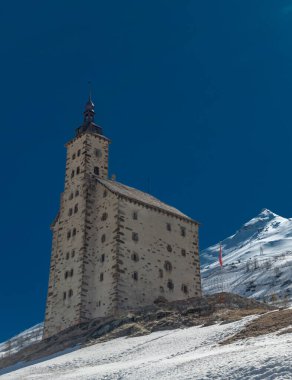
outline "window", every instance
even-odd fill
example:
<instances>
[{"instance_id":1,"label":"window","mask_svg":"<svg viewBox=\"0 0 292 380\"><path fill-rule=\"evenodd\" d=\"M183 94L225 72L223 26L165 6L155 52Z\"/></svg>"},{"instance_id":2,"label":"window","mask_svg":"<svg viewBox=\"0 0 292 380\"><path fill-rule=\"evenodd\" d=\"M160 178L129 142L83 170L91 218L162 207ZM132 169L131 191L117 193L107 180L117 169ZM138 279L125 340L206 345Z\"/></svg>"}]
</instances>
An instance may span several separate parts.
<instances>
[{"instance_id":1,"label":"window","mask_svg":"<svg viewBox=\"0 0 292 380\"><path fill-rule=\"evenodd\" d=\"M79 194L79 191L77 190L76 189L75 196L76 198ZM72 193L72 197L73 199L73 195Z\"/></svg>"},{"instance_id":2,"label":"window","mask_svg":"<svg viewBox=\"0 0 292 380\"><path fill-rule=\"evenodd\" d=\"M100 158L102 155L102 153L100 149L95 149L95 151L94 152L96 157Z\"/></svg>"},{"instance_id":3,"label":"window","mask_svg":"<svg viewBox=\"0 0 292 380\"><path fill-rule=\"evenodd\" d=\"M71 193L69 197L69 200L72 200L73 198L73 193Z\"/></svg>"},{"instance_id":4,"label":"window","mask_svg":"<svg viewBox=\"0 0 292 380\"><path fill-rule=\"evenodd\" d=\"M100 281L103 281L104 277L104 274L102 272L100 275Z\"/></svg>"},{"instance_id":5,"label":"window","mask_svg":"<svg viewBox=\"0 0 292 380\"><path fill-rule=\"evenodd\" d=\"M73 295L73 291L71 288L68 293L68 296L71 298Z\"/></svg>"},{"instance_id":6,"label":"window","mask_svg":"<svg viewBox=\"0 0 292 380\"><path fill-rule=\"evenodd\" d=\"M78 205L77 203L74 207L74 213L77 213L78 211Z\"/></svg>"},{"instance_id":7,"label":"window","mask_svg":"<svg viewBox=\"0 0 292 380\"><path fill-rule=\"evenodd\" d=\"M172 272L172 265L169 261L165 261L164 267L166 271L170 272L171 270Z\"/></svg>"},{"instance_id":8,"label":"window","mask_svg":"<svg viewBox=\"0 0 292 380\"><path fill-rule=\"evenodd\" d=\"M182 256L186 256L186 251L187 250L183 249L181 251Z\"/></svg>"},{"instance_id":9,"label":"window","mask_svg":"<svg viewBox=\"0 0 292 380\"><path fill-rule=\"evenodd\" d=\"M106 239L106 235L104 233L101 238L101 242L104 243Z\"/></svg>"},{"instance_id":10,"label":"window","mask_svg":"<svg viewBox=\"0 0 292 380\"><path fill-rule=\"evenodd\" d=\"M81 153L81 152L80 148L77 153L78 158L79 157Z\"/></svg>"},{"instance_id":11,"label":"window","mask_svg":"<svg viewBox=\"0 0 292 380\"><path fill-rule=\"evenodd\" d=\"M70 255L68 251L66 254L66 259L68 260Z\"/></svg>"},{"instance_id":12,"label":"window","mask_svg":"<svg viewBox=\"0 0 292 380\"><path fill-rule=\"evenodd\" d=\"M171 245L168 244L167 246L167 250L168 252L172 252L172 248Z\"/></svg>"},{"instance_id":13,"label":"window","mask_svg":"<svg viewBox=\"0 0 292 380\"><path fill-rule=\"evenodd\" d=\"M66 271L64 276L66 280L68 277L68 271Z\"/></svg>"},{"instance_id":14,"label":"window","mask_svg":"<svg viewBox=\"0 0 292 380\"><path fill-rule=\"evenodd\" d=\"M181 227L181 236L186 236L186 231L185 227Z\"/></svg>"},{"instance_id":15,"label":"window","mask_svg":"<svg viewBox=\"0 0 292 380\"><path fill-rule=\"evenodd\" d=\"M63 292L63 300L66 300L66 292Z\"/></svg>"},{"instance_id":16,"label":"window","mask_svg":"<svg viewBox=\"0 0 292 380\"><path fill-rule=\"evenodd\" d=\"M104 262L105 260L105 254L102 254L101 257L101 262Z\"/></svg>"},{"instance_id":17,"label":"window","mask_svg":"<svg viewBox=\"0 0 292 380\"><path fill-rule=\"evenodd\" d=\"M67 234L67 240L69 240L71 236L71 231L68 231Z\"/></svg>"},{"instance_id":18,"label":"window","mask_svg":"<svg viewBox=\"0 0 292 380\"><path fill-rule=\"evenodd\" d=\"M139 261L139 257L137 253L135 251L133 254L132 252L131 258L134 262L138 262Z\"/></svg>"},{"instance_id":19,"label":"window","mask_svg":"<svg viewBox=\"0 0 292 380\"><path fill-rule=\"evenodd\" d=\"M187 285L183 284L182 283L181 291L182 289L183 293L187 294L188 293L188 289Z\"/></svg>"},{"instance_id":20,"label":"window","mask_svg":"<svg viewBox=\"0 0 292 380\"><path fill-rule=\"evenodd\" d=\"M167 285L167 286L169 290L173 290L174 289L174 285L172 281L173 280L168 280Z\"/></svg>"},{"instance_id":21,"label":"window","mask_svg":"<svg viewBox=\"0 0 292 380\"><path fill-rule=\"evenodd\" d=\"M107 192L108 191L104 190L103 195L104 199L107 195Z\"/></svg>"},{"instance_id":22,"label":"window","mask_svg":"<svg viewBox=\"0 0 292 380\"><path fill-rule=\"evenodd\" d=\"M132 277L136 282L138 279L138 273L137 272L133 272Z\"/></svg>"},{"instance_id":23,"label":"window","mask_svg":"<svg viewBox=\"0 0 292 380\"><path fill-rule=\"evenodd\" d=\"M76 228L74 228L73 231L72 235L75 236L77 231L76 232Z\"/></svg>"},{"instance_id":24,"label":"window","mask_svg":"<svg viewBox=\"0 0 292 380\"><path fill-rule=\"evenodd\" d=\"M101 220L104 221L107 219L108 215L106 212L102 214Z\"/></svg>"},{"instance_id":25,"label":"window","mask_svg":"<svg viewBox=\"0 0 292 380\"><path fill-rule=\"evenodd\" d=\"M71 173L71 178L73 178L75 173L73 169Z\"/></svg>"},{"instance_id":26,"label":"window","mask_svg":"<svg viewBox=\"0 0 292 380\"><path fill-rule=\"evenodd\" d=\"M78 165L76 172L76 174L80 174L80 167Z\"/></svg>"},{"instance_id":27,"label":"window","mask_svg":"<svg viewBox=\"0 0 292 380\"><path fill-rule=\"evenodd\" d=\"M164 289L163 286L160 286L160 292L163 293L164 293Z\"/></svg>"},{"instance_id":28,"label":"window","mask_svg":"<svg viewBox=\"0 0 292 380\"><path fill-rule=\"evenodd\" d=\"M159 269L159 278L163 278L163 270L161 269Z\"/></svg>"},{"instance_id":29,"label":"window","mask_svg":"<svg viewBox=\"0 0 292 380\"><path fill-rule=\"evenodd\" d=\"M71 255L72 258L74 258L75 254L75 250L72 250ZM69 253L67 254L69 255ZM69 256L67 257L69 258Z\"/></svg>"},{"instance_id":30,"label":"window","mask_svg":"<svg viewBox=\"0 0 292 380\"><path fill-rule=\"evenodd\" d=\"M68 216L71 216L73 211L71 207L68 212Z\"/></svg>"},{"instance_id":31,"label":"window","mask_svg":"<svg viewBox=\"0 0 292 380\"><path fill-rule=\"evenodd\" d=\"M166 224L167 231L171 231L171 224L169 223Z\"/></svg>"},{"instance_id":32,"label":"window","mask_svg":"<svg viewBox=\"0 0 292 380\"><path fill-rule=\"evenodd\" d=\"M72 268L70 272L70 277L73 277L73 274L74 272Z\"/></svg>"},{"instance_id":33,"label":"window","mask_svg":"<svg viewBox=\"0 0 292 380\"><path fill-rule=\"evenodd\" d=\"M94 173L95 175L99 175L99 167L94 167Z\"/></svg>"},{"instance_id":34,"label":"window","mask_svg":"<svg viewBox=\"0 0 292 380\"><path fill-rule=\"evenodd\" d=\"M132 240L136 242L139 240L138 233L132 232Z\"/></svg>"},{"instance_id":35,"label":"window","mask_svg":"<svg viewBox=\"0 0 292 380\"><path fill-rule=\"evenodd\" d=\"M72 160L74 160L76 158L76 154L74 153L72 156Z\"/></svg>"},{"instance_id":36,"label":"window","mask_svg":"<svg viewBox=\"0 0 292 380\"><path fill-rule=\"evenodd\" d=\"M138 219L138 214L135 210L133 213L133 219L136 220Z\"/></svg>"}]
</instances>

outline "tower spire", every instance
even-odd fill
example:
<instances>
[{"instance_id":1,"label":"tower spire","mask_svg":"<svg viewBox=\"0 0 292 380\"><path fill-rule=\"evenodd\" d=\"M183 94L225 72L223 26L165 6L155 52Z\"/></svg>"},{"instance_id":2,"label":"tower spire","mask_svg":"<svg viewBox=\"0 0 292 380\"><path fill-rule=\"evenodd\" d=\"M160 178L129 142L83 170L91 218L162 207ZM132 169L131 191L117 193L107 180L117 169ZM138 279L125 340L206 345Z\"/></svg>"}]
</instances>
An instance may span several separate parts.
<instances>
[{"instance_id":1,"label":"tower spire","mask_svg":"<svg viewBox=\"0 0 292 380\"><path fill-rule=\"evenodd\" d=\"M89 90L88 99L85 105L85 109L83 113L83 121L82 125L78 128L77 127L76 134L77 136L81 134L82 133L87 132L96 134L103 135L102 128L96 124L94 122L95 112L94 108L95 108L94 104L92 100L92 95L91 82L88 82Z\"/></svg>"}]
</instances>

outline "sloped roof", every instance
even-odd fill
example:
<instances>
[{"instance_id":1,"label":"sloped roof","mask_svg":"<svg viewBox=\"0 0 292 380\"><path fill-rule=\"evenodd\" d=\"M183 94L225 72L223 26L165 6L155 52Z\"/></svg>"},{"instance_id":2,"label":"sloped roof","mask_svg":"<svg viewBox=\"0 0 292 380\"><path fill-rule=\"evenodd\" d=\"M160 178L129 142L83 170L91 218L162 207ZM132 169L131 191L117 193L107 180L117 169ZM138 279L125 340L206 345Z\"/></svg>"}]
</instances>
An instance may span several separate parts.
<instances>
[{"instance_id":1,"label":"sloped roof","mask_svg":"<svg viewBox=\"0 0 292 380\"><path fill-rule=\"evenodd\" d=\"M115 181L111 180L102 179L98 178L98 181L111 191L131 200L136 201L140 203L166 212L182 218L187 219L190 221L197 223L196 221L181 212L175 208L166 204L149 194Z\"/></svg>"}]
</instances>

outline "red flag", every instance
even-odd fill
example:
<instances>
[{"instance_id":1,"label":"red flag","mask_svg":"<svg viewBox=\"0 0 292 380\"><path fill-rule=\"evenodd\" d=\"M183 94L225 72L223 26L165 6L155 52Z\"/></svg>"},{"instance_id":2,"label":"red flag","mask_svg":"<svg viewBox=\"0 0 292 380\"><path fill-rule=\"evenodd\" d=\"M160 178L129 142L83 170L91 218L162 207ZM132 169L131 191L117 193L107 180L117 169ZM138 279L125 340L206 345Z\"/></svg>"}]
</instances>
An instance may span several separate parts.
<instances>
[{"instance_id":1,"label":"red flag","mask_svg":"<svg viewBox=\"0 0 292 380\"><path fill-rule=\"evenodd\" d=\"M223 266L222 255L222 246L220 242L219 258L219 263L221 267Z\"/></svg>"}]
</instances>

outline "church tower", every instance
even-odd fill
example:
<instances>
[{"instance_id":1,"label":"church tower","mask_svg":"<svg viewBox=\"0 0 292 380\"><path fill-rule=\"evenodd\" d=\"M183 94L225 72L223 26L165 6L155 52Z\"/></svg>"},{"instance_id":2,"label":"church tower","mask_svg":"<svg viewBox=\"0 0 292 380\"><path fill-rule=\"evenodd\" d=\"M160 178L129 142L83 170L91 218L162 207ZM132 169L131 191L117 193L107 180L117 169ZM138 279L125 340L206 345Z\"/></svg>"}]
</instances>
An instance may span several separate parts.
<instances>
[{"instance_id":1,"label":"church tower","mask_svg":"<svg viewBox=\"0 0 292 380\"><path fill-rule=\"evenodd\" d=\"M83 124L76 131L75 137L66 144L67 152L66 160L65 189L61 196L61 201L59 212L51 227L53 234L53 238L49 285L46 310L44 337L48 336L69 326L80 323L92 318L88 288L93 286L92 281L92 274L94 267L91 263L95 258L90 245L92 238L90 232L93 222L92 207L95 202L95 186L96 178L108 179L108 151L110 140L103 135L102 128L94 123L94 106L90 95L85 107Z\"/></svg>"},{"instance_id":2,"label":"church tower","mask_svg":"<svg viewBox=\"0 0 292 380\"><path fill-rule=\"evenodd\" d=\"M109 139L103 135L102 128L94 122L94 105L90 96L85 107L83 124L76 130L76 136L66 144L67 151L65 181L65 188L61 196L59 212L51 227L53 235L51 261L44 330L45 339L69 327L97 318L116 315L121 312L152 304L159 296L171 301L201 296L201 286L198 241L198 223L177 209L162 202L151 195L108 178L108 157Z\"/></svg>"}]
</instances>

